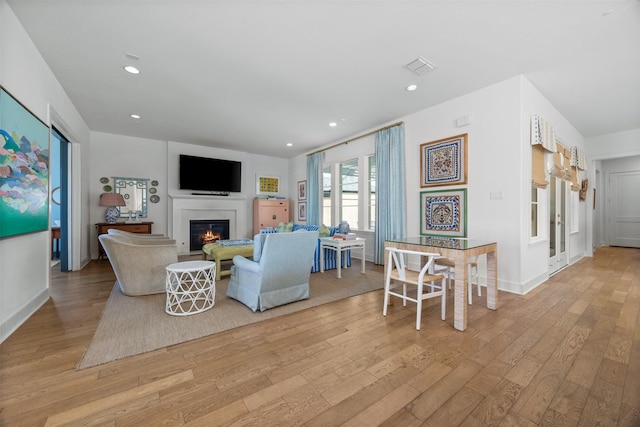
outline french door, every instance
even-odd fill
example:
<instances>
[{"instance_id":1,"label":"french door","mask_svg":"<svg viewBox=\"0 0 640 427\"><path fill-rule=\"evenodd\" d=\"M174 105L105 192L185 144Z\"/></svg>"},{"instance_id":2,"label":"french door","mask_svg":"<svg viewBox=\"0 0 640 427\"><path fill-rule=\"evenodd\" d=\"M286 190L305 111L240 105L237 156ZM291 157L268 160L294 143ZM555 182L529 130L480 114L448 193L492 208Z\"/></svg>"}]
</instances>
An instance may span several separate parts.
<instances>
[{"instance_id":1,"label":"french door","mask_svg":"<svg viewBox=\"0 0 640 427\"><path fill-rule=\"evenodd\" d=\"M569 221L570 217L567 210L569 197L570 185L568 181L551 176L550 181L550 201L549 206L550 210L549 215L550 220L549 253L549 273L551 274L559 270L568 265Z\"/></svg>"}]
</instances>

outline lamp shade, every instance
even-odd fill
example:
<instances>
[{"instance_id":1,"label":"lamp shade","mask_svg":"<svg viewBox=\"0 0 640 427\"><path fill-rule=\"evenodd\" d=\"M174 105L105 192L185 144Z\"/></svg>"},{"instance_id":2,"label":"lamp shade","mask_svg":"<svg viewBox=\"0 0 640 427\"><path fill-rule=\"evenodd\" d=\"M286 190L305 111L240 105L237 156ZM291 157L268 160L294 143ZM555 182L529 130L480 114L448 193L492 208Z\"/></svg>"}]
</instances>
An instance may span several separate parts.
<instances>
[{"instance_id":1,"label":"lamp shade","mask_svg":"<svg viewBox=\"0 0 640 427\"><path fill-rule=\"evenodd\" d=\"M122 195L118 193L104 193L100 195L99 206L108 206L110 207L115 206L125 206L126 204Z\"/></svg>"}]
</instances>

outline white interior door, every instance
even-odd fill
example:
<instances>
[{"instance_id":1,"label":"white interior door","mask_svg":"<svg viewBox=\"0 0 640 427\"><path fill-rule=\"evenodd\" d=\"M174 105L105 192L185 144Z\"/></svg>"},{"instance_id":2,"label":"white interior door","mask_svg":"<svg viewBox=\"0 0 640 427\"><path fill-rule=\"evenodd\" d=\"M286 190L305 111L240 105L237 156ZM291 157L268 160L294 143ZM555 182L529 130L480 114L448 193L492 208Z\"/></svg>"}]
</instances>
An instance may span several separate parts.
<instances>
[{"instance_id":1,"label":"white interior door","mask_svg":"<svg viewBox=\"0 0 640 427\"><path fill-rule=\"evenodd\" d=\"M610 245L619 246L640 248L640 171L634 171L630 172L609 173L609 192L610 196L609 203L609 235Z\"/></svg>"},{"instance_id":2,"label":"white interior door","mask_svg":"<svg viewBox=\"0 0 640 427\"><path fill-rule=\"evenodd\" d=\"M568 265L568 260L569 222L569 216L567 210L570 187L568 181L555 177L551 177L550 182L550 191L549 216L550 220L549 239L550 244L549 261L549 273L551 274Z\"/></svg>"}]
</instances>

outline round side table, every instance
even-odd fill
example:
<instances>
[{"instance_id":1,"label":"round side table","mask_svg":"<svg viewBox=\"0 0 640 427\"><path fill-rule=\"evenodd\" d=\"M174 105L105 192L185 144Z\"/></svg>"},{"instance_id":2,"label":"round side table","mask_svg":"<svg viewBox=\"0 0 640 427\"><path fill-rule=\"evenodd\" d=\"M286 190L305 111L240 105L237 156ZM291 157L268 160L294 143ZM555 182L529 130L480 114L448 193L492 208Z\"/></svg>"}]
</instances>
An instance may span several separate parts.
<instances>
[{"instance_id":1,"label":"round side table","mask_svg":"<svg viewBox=\"0 0 640 427\"><path fill-rule=\"evenodd\" d=\"M215 303L215 288L216 266L215 262L209 261L188 261L170 264L166 268L166 313L177 316L185 316L203 312L213 307Z\"/></svg>"}]
</instances>

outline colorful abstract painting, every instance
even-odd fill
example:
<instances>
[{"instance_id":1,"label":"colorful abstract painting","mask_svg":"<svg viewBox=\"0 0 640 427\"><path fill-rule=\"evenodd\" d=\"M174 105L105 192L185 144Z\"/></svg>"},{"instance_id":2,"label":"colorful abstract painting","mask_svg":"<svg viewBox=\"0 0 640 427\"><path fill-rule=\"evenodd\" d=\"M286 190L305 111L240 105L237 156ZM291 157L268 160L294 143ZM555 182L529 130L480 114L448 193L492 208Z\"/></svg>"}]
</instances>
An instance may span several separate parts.
<instances>
[{"instance_id":1,"label":"colorful abstract painting","mask_svg":"<svg viewBox=\"0 0 640 427\"><path fill-rule=\"evenodd\" d=\"M0 238L45 230L49 228L48 216L49 208L49 128L7 92L4 88L0 88Z\"/></svg>"},{"instance_id":2,"label":"colorful abstract painting","mask_svg":"<svg viewBox=\"0 0 640 427\"><path fill-rule=\"evenodd\" d=\"M458 189L460 190L442 191L424 191L420 193L421 217L421 235L427 235L457 237L466 237L467 233L466 228L466 189Z\"/></svg>"},{"instance_id":3,"label":"colorful abstract painting","mask_svg":"<svg viewBox=\"0 0 640 427\"><path fill-rule=\"evenodd\" d=\"M279 194L279 178L277 177L262 176L258 175L257 178L257 194Z\"/></svg>"},{"instance_id":4,"label":"colorful abstract painting","mask_svg":"<svg viewBox=\"0 0 640 427\"><path fill-rule=\"evenodd\" d=\"M420 145L421 165L421 187L465 184L467 181L467 133L444 139L426 143Z\"/></svg>"}]
</instances>

